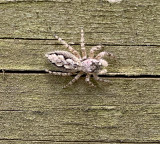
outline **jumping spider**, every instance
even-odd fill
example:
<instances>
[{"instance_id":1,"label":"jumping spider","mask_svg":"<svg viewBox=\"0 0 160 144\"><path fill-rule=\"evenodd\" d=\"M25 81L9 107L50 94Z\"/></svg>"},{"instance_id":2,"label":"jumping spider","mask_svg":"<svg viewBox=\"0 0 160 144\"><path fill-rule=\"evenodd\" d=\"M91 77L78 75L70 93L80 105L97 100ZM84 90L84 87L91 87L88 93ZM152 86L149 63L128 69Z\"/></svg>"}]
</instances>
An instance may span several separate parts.
<instances>
[{"instance_id":1,"label":"jumping spider","mask_svg":"<svg viewBox=\"0 0 160 144\"><path fill-rule=\"evenodd\" d=\"M73 80L68 83L65 87L66 87L73 84L76 81L85 73L86 73L86 77L85 80L89 85L94 86L94 85L90 80L91 75L93 75L93 78L100 81L107 82L107 80L102 79L98 77L98 74L102 73L106 73L108 71L105 69L101 69L108 66L108 62L102 58L106 55L108 56L112 56L114 55L110 53L105 51L101 52L96 56L94 56L95 51L99 50L103 47L100 45L92 47L89 53L89 56L87 56L85 48L84 37L84 33L82 28L81 30L81 48L82 56L71 46L66 42L57 36L55 34L55 38L69 50L71 52L63 51L56 51L50 52L46 54L45 55L51 63L57 66L58 67L64 69L62 70L67 72L66 73L62 72L53 72L48 70L44 70L47 72L51 74L57 75L68 76L78 73Z\"/></svg>"}]
</instances>

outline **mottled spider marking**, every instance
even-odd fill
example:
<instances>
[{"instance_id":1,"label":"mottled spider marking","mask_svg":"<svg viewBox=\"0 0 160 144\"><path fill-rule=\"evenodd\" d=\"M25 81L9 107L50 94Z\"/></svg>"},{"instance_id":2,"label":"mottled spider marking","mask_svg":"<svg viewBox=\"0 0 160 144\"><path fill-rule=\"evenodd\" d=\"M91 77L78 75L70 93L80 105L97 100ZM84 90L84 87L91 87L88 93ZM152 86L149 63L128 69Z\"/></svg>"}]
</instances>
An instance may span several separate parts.
<instances>
[{"instance_id":1,"label":"mottled spider marking","mask_svg":"<svg viewBox=\"0 0 160 144\"><path fill-rule=\"evenodd\" d=\"M45 55L51 63L60 68L64 68L62 69L68 72L67 73L61 72L54 72L47 70L45 71L47 72L54 75L70 76L77 73L78 71L78 73L73 80L72 80L64 87L67 87L75 82L84 74L86 74L86 78L85 80L90 86L94 86L94 84L89 80L92 74L94 79L99 81L108 82L108 81L98 77L98 74L104 74L108 71L105 69L108 65L108 62L102 58L105 56L110 56L114 57L115 56L111 53L105 51L101 52L95 56L95 51L97 51L101 49L102 47L102 45L100 45L92 47L88 55L87 57L87 55L85 47L84 38L84 33L82 28L81 31L81 48L82 56L72 47L66 42L57 36L55 36L56 40L57 38L59 42L64 45L64 47L68 49L71 52L65 51L57 51L49 52L46 54Z\"/></svg>"},{"instance_id":2,"label":"mottled spider marking","mask_svg":"<svg viewBox=\"0 0 160 144\"><path fill-rule=\"evenodd\" d=\"M81 64L80 60L75 56L69 52L65 51L52 51L54 52L50 52L45 55L49 60L51 63L60 68L62 68L68 70L76 71L80 69L79 68Z\"/></svg>"}]
</instances>

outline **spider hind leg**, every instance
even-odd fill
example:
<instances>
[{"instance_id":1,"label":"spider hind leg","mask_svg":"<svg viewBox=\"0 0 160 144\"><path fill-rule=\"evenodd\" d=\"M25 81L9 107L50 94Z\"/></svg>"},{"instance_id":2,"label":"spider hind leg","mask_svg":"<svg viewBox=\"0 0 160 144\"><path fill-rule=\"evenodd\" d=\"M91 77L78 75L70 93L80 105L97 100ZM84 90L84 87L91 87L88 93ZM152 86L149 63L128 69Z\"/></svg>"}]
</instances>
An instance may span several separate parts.
<instances>
[{"instance_id":1,"label":"spider hind leg","mask_svg":"<svg viewBox=\"0 0 160 144\"><path fill-rule=\"evenodd\" d=\"M63 87L64 88L66 88L76 82L83 74L83 72L80 72L74 77L75 78L71 80L68 84Z\"/></svg>"},{"instance_id":2,"label":"spider hind leg","mask_svg":"<svg viewBox=\"0 0 160 144\"><path fill-rule=\"evenodd\" d=\"M72 72L68 73L58 72L54 72L46 69L45 72L49 73L50 74L63 76L70 76L74 74L75 73L70 73Z\"/></svg>"},{"instance_id":3,"label":"spider hind leg","mask_svg":"<svg viewBox=\"0 0 160 144\"><path fill-rule=\"evenodd\" d=\"M95 87L95 86L90 80L90 76L92 75L88 74L87 74L85 79L85 83L86 81L90 86Z\"/></svg>"}]
</instances>

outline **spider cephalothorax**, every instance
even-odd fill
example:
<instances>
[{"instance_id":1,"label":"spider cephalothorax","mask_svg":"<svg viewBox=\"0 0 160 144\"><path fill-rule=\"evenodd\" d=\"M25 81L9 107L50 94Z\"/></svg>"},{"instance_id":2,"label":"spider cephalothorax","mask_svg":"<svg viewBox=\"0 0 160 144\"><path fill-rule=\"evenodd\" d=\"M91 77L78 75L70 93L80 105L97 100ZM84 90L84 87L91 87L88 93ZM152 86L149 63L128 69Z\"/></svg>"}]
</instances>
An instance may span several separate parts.
<instances>
[{"instance_id":1,"label":"spider cephalothorax","mask_svg":"<svg viewBox=\"0 0 160 144\"><path fill-rule=\"evenodd\" d=\"M99 63L101 62L95 59L88 58L82 61L82 71L86 73L97 73L100 69L102 65L103 64Z\"/></svg>"},{"instance_id":2,"label":"spider cephalothorax","mask_svg":"<svg viewBox=\"0 0 160 144\"><path fill-rule=\"evenodd\" d=\"M67 73L61 72L54 72L47 70L45 71L52 74L57 75L68 76L78 73L73 80L68 83L65 87L70 85L74 83L75 81L79 79L79 77L85 73L86 73L86 77L85 81L89 83L90 85L94 86L92 82L90 80L90 76L93 75L94 79L97 80L106 82L107 81L98 77L99 72L100 74L108 72L104 68L108 66L108 62L102 58L106 55L111 56L113 56L114 55L110 53L105 51L101 52L96 56L94 56L95 51L99 50L103 47L100 45L92 47L90 51L88 56L87 56L85 48L84 39L84 33L82 28L81 31L81 48L82 56L73 48L63 40L57 36L54 37L67 48L68 48L70 52L64 51L56 51L50 52L45 55L49 60L51 63L58 67L63 69Z\"/></svg>"}]
</instances>

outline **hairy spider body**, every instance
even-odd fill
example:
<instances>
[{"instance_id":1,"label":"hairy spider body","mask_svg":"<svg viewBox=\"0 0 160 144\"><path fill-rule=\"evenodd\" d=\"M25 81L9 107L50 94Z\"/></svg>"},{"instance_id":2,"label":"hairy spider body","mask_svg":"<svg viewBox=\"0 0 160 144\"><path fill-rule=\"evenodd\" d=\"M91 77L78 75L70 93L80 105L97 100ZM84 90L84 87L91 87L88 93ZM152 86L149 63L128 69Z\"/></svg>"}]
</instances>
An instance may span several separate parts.
<instances>
[{"instance_id":1,"label":"hairy spider body","mask_svg":"<svg viewBox=\"0 0 160 144\"><path fill-rule=\"evenodd\" d=\"M65 51L52 51L54 52L50 52L44 55L49 59L49 60L51 63L58 67L63 69L64 71L67 70L65 71L75 72L80 71L81 63L79 59L75 56L69 52Z\"/></svg>"},{"instance_id":2,"label":"hairy spider body","mask_svg":"<svg viewBox=\"0 0 160 144\"><path fill-rule=\"evenodd\" d=\"M73 48L63 40L57 36L54 37L67 48L68 48L70 52L66 51L56 51L50 52L46 54L45 55L51 63L58 67L64 69L62 70L67 72L68 73L60 72L54 72L47 70L45 71L48 72L51 74L57 75L68 76L72 75L78 72L78 73L73 80L68 83L65 87L66 87L73 84L74 82L80 78L80 76L86 73L86 77L85 81L91 85L92 86L94 86L92 82L90 80L90 76L93 75L94 79L97 80L107 82L107 80L102 79L98 77L98 74L106 73L108 71L105 69L104 68L108 66L108 62L102 58L106 55L111 56L113 56L114 55L110 53L105 51L101 52L96 56L94 56L95 51L99 50L103 47L100 45L92 47L88 56L87 58L87 56L85 48L84 39L84 33L82 28L81 30L81 48L82 56Z\"/></svg>"},{"instance_id":3,"label":"hairy spider body","mask_svg":"<svg viewBox=\"0 0 160 144\"><path fill-rule=\"evenodd\" d=\"M89 58L82 61L82 71L85 73L96 73L100 70L101 66L101 64L98 60Z\"/></svg>"}]
</instances>

